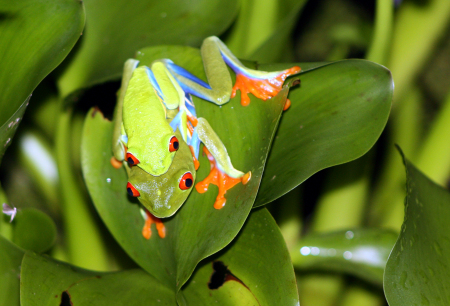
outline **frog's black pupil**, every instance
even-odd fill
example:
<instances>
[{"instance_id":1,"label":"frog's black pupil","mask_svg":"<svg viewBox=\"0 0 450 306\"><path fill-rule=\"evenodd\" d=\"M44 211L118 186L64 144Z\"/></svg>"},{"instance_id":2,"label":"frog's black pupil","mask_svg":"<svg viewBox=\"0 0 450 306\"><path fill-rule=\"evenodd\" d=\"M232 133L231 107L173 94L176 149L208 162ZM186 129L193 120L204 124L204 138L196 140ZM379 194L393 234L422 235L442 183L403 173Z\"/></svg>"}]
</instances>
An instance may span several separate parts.
<instances>
[{"instance_id":1,"label":"frog's black pupil","mask_svg":"<svg viewBox=\"0 0 450 306\"><path fill-rule=\"evenodd\" d=\"M127 188L127 191L130 196L134 196L133 193L134 192L130 189L132 188Z\"/></svg>"},{"instance_id":2,"label":"frog's black pupil","mask_svg":"<svg viewBox=\"0 0 450 306\"><path fill-rule=\"evenodd\" d=\"M186 187L190 188L192 186L193 182L193 180L189 178L187 179L186 179L185 183Z\"/></svg>"},{"instance_id":3,"label":"frog's black pupil","mask_svg":"<svg viewBox=\"0 0 450 306\"><path fill-rule=\"evenodd\" d=\"M173 146L173 147L176 151L177 149L178 151L179 145L178 141L174 141Z\"/></svg>"},{"instance_id":4,"label":"frog's black pupil","mask_svg":"<svg viewBox=\"0 0 450 306\"><path fill-rule=\"evenodd\" d=\"M134 165L134 162L132 158L130 157L129 156L127 160L129 164L130 165Z\"/></svg>"}]
</instances>

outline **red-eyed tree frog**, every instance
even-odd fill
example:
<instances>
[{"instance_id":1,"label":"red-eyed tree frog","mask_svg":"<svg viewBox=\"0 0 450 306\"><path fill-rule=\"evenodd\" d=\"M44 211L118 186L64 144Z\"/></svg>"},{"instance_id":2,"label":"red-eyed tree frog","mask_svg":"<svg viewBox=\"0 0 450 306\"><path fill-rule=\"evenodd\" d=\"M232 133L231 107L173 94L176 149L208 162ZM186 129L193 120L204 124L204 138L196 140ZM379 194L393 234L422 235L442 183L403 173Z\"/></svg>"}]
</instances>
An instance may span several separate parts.
<instances>
[{"instance_id":1,"label":"red-eyed tree frog","mask_svg":"<svg viewBox=\"0 0 450 306\"><path fill-rule=\"evenodd\" d=\"M206 119L197 117L191 94L219 105L226 103L235 95L237 89L241 89L241 104L245 106L249 103L247 92L265 100L274 96L280 91L286 76L301 71L299 67L277 72L265 72L246 68L217 37L212 36L204 40L200 49L209 85L168 59L155 60L150 67L138 66L139 62L131 58L125 62L121 88L114 116L113 156L112 163L120 167L123 160L129 179L126 189L130 195L136 197L153 216L160 218L172 216L184 202L191 191L195 181L195 174L198 164L199 147L202 141L211 164L211 174L202 182L197 184L197 192L206 192L209 182L219 186L219 195L214 206L217 210L225 205L225 192L239 182L246 183L251 179L251 171L245 173L234 168L225 147ZM236 74L236 83L233 88L227 65L231 67ZM151 224L151 216L147 215L147 225ZM163 236L159 228L158 233Z\"/></svg>"}]
</instances>

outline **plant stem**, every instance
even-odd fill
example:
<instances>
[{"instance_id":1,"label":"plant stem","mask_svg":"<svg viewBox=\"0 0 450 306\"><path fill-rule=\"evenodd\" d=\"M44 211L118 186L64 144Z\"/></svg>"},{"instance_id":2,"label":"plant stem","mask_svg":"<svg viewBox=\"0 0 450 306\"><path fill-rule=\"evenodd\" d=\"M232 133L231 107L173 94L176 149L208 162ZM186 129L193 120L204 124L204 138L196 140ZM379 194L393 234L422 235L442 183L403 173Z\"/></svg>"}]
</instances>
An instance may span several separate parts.
<instances>
[{"instance_id":1,"label":"plant stem","mask_svg":"<svg viewBox=\"0 0 450 306\"><path fill-rule=\"evenodd\" d=\"M450 173L450 92L446 99L432 125L425 139L417 156L414 160L416 166L430 178L439 184L444 185L447 183Z\"/></svg>"},{"instance_id":2,"label":"plant stem","mask_svg":"<svg viewBox=\"0 0 450 306\"><path fill-rule=\"evenodd\" d=\"M321 198L319 199L312 223L311 230L317 232L324 232L357 227L362 225L363 215L368 191L372 154L370 153L362 157L349 163L331 168L325 185L325 189ZM301 288L304 301L309 301L307 305L331 305L335 303L343 292L345 283L344 278L340 275L309 275L302 278ZM321 294L317 294L317 289L316 287L318 283L322 283Z\"/></svg>"},{"instance_id":3,"label":"plant stem","mask_svg":"<svg viewBox=\"0 0 450 306\"><path fill-rule=\"evenodd\" d=\"M302 190L301 186L299 186L292 190L281 198L276 200L276 204L279 208L277 222L279 226L281 232L286 243L288 250L291 251L293 247L297 245L301 235L302 224L300 206L301 208L301 200Z\"/></svg>"},{"instance_id":4,"label":"plant stem","mask_svg":"<svg viewBox=\"0 0 450 306\"><path fill-rule=\"evenodd\" d=\"M300 301L301 306L326 306L335 305L344 288L344 283L341 275L331 274L307 274L299 278L298 282Z\"/></svg>"},{"instance_id":5,"label":"plant stem","mask_svg":"<svg viewBox=\"0 0 450 306\"><path fill-rule=\"evenodd\" d=\"M385 300L382 295L375 291L371 290L371 288L367 288L358 284L351 284L348 286L340 304L340 306L380 306L384 305Z\"/></svg>"},{"instance_id":6,"label":"plant stem","mask_svg":"<svg viewBox=\"0 0 450 306\"><path fill-rule=\"evenodd\" d=\"M356 160L346 164L333 167L330 171L323 195L319 200L313 220L312 227L313 231L324 232L361 226L362 223L368 189L370 168L372 154L368 154Z\"/></svg>"},{"instance_id":7,"label":"plant stem","mask_svg":"<svg viewBox=\"0 0 450 306\"><path fill-rule=\"evenodd\" d=\"M278 0L242 0L241 9L235 26L226 42L227 45L237 57L243 58L247 58L276 30L278 11Z\"/></svg>"},{"instance_id":8,"label":"plant stem","mask_svg":"<svg viewBox=\"0 0 450 306\"><path fill-rule=\"evenodd\" d=\"M393 145L397 143L407 156L413 156L418 144L418 135L421 134L422 127L421 113L422 115L421 104L422 97L419 89L415 88L409 91L409 94L396 110L396 115L391 117L387 130L390 131L391 139L388 140L388 148L384 166L374 193L373 200L370 206L369 219L369 224L373 226L378 226L383 225L399 231L403 220L403 200L405 196L405 170L398 152Z\"/></svg>"},{"instance_id":9,"label":"plant stem","mask_svg":"<svg viewBox=\"0 0 450 306\"><path fill-rule=\"evenodd\" d=\"M404 1L399 9L393 34L393 42L389 60L389 66L394 76L396 91L395 96L395 100L401 102L408 89L424 65L434 49L436 44L448 25L450 14L450 1L446 0L430 0L428 1L410 1Z\"/></svg>"},{"instance_id":10,"label":"plant stem","mask_svg":"<svg viewBox=\"0 0 450 306\"><path fill-rule=\"evenodd\" d=\"M387 60L387 56L391 43L392 32L393 18L394 6L392 0L377 0L376 4L375 21L374 31L371 44L368 52L366 56L366 59L376 62L380 64L385 65Z\"/></svg>"}]
</instances>

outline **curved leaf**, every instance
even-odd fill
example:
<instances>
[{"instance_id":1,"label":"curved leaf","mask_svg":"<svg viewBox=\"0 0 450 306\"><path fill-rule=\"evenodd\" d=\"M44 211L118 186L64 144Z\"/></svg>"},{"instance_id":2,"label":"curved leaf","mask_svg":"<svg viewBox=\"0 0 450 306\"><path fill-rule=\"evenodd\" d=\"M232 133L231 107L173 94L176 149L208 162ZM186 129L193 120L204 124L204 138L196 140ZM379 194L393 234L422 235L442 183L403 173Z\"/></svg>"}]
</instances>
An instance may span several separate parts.
<instances>
[{"instance_id":1,"label":"curved leaf","mask_svg":"<svg viewBox=\"0 0 450 306\"><path fill-rule=\"evenodd\" d=\"M20 106L43 79L48 74L65 58L80 36L84 25L84 14L82 2L73 0L50 1L44 0L33 0L11 1L1 1L0 10L0 26L1 38L0 59L2 66L0 77L0 95L2 99L0 105L0 125L12 116Z\"/></svg>"},{"instance_id":2,"label":"curved leaf","mask_svg":"<svg viewBox=\"0 0 450 306\"><path fill-rule=\"evenodd\" d=\"M27 252L22 260L20 298L22 306L33 305L107 305L176 305L174 292L163 285L150 275L141 270L131 270L109 273L86 270L43 256Z\"/></svg>"},{"instance_id":3,"label":"curved leaf","mask_svg":"<svg viewBox=\"0 0 450 306\"><path fill-rule=\"evenodd\" d=\"M40 253L50 249L53 245L56 239L56 225L50 217L44 213L34 208L27 208L19 210L13 221L13 242L22 248L27 250L31 250Z\"/></svg>"},{"instance_id":4,"label":"curved leaf","mask_svg":"<svg viewBox=\"0 0 450 306\"><path fill-rule=\"evenodd\" d=\"M217 35L225 31L237 14L238 0L233 0L225 2L218 0L202 0L188 1L178 0L156 1L141 1L115 0L113 6L109 1L89 0L85 2L88 22L86 32L74 57L59 80L58 85L64 97L76 90L87 87L100 82L120 77L126 59L134 57L136 50L150 45L171 44L178 44L199 45L204 38L211 35Z\"/></svg>"},{"instance_id":5,"label":"curved leaf","mask_svg":"<svg viewBox=\"0 0 450 306\"><path fill-rule=\"evenodd\" d=\"M295 268L304 269L317 269L329 271L348 273L359 277L375 284L381 285L383 281L383 275L387 260L393 246L397 238L397 234L390 230L378 229L354 229L352 230L306 235L290 254Z\"/></svg>"},{"instance_id":6,"label":"curved leaf","mask_svg":"<svg viewBox=\"0 0 450 306\"><path fill-rule=\"evenodd\" d=\"M218 301L220 305L299 305L298 295L294 273L286 245L275 221L265 208L251 213L246 223L234 241L218 254L208 258L201 263L194 273L193 277L181 291L188 305L212 305Z\"/></svg>"},{"instance_id":7,"label":"curved leaf","mask_svg":"<svg viewBox=\"0 0 450 306\"><path fill-rule=\"evenodd\" d=\"M25 101L9 119L0 127L0 163L6 150L9 146L22 118L29 103L30 95Z\"/></svg>"},{"instance_id":8,"label":"curved leaf","mask_svg":"<svg viewBox=\"0 0 450 306\"><path fill-rule=\"evenodd\" d=\"M283 114L268 160L258 196L255 202L255 207L269 203L291 190L315 173L325 168L353 160L361 156L371 148L380 135L386 123L389 114L393 92L393 83L391 74L385 67L365 60L347 60L316 67L300 74L301 85L297 88L293 88L289 96L292 103L290 109ZM260 69L266 69L263 64Z\"/></svg>"},{"instance_id":9,"label":"curved leaf","mask_svg":"<svg viewBox=\"0 0 450 306\"><path fill-rule=\"evenodd\" d=\"M0 305L8 305L12 306L19 305L19 294L20 276L21 262L25 252L13 244L0 235Z\"/></svg>"},{"instance_id":10,"label":"curved leaf","mask_svg":"<svg viewBox=\"0 0 450 306\"><path fill-rule=\"evenodd\" d=\"M217 189L213 185L204 195L193 191L184 205L174 217L164 220L168 235L164 240L154 236L149 242L141 237L140 232L144 222L139 212L139 207L136 202L130 202L125 186L127 181L125 171L112 169L109 160L112 155L111 142L112 123L106 121L96 112L90 112L86 121L82 148L83 162L83 171L88 188L95 205L105 223L122 246L139 265L169 286L179 289L189 277L199 261L223 248L235 237L242 226L253 204L261 179L265 161L288 91L287 85L278 96L265 103L254 98L248 107L241 107L238 96L222 107L217 106L199 99L194 99L198 116L206 118L224 143L235 167L245 172L252 170L252 178L247 185L238 184L226 193L227 202L224 208L217 210L212 207L217 195ZM138 58L142 64L149 64L156 58L168 58L200 77L205 78L199 50L186 47L157 47L140 50ZM197 181L204 179L209 172L209 164L206 157L200 156L201 167L197 173Z\"/></svg>"},{"instance_id":11,"label":"curved leaf","mask_svg":"<svg viewBox=\"0 0 450 306\"><path fill-rule=\"evenodd\" d=\"M448 221L450 217L450 192L435 184L411 164L407 159L403 157L407 175L407 193L405 203L405 216L400 235L389 257L384 277L384 291L390 306L403 305L450 305L450 259L448 255L450 251L450 240L448 232Z\"/></svg>"}]
</instances>

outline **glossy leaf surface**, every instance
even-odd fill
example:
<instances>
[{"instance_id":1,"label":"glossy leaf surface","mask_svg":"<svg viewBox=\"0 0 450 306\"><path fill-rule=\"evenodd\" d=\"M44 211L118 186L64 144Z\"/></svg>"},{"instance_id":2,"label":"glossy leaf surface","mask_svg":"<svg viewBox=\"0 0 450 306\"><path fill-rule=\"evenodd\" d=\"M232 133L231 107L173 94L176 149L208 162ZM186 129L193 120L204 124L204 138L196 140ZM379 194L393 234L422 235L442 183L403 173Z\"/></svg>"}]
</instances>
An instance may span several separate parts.
<instances>
[{"instance_id":1,"label":"glossy leaf surface","mask_svg":"<svg viewBox=\"0 0 450 306\"><path fill-rule=\"evenodd\" d=\"M179 0L157 1L140 1L118 0L114 1L114 6L110 1L94 0L89 0L85 1L87 21L86 31L76 53L58 82L62 95L66 96L74 91L103 81L120 78L124 61L135 56L136 50L150 45L173 44L185 44L195 46L199 46L204 38L211 35L217 35L225 31L236 16L238 7L238 1L203 0L187 1Z\"/></svg>"},{"instance_id":2,"label":"glossy leaf surface","mask_svg":"<svg viewBox=\"0 0 450 306\"><path fill-rule=\"evenodd\" d=\"M291 257L295 268L302 269L316 269L351 274L381 286L383 282L383 275L387 260L397 238L397 234L389 230L377 229L353 229L346 231L341 231L326 233L317 233L308 235L302 239L300 243L291 252Z\"/></svg>"},{"instance_id":3,"label":"glossy leaf surface","mask_svg":"<svg viewBox=\"0 0 450 306\"><path fill-rule=\"evenodd\" d=\"M241 107L239 96L222 107L195 98L197 115L208 120L225 145L235 168L246 172L252 170L252 178L247 185L238 184L226 193L227 203L221 210L214 209L213 204L217 195L217 189L212 185L204 195L193 191L184 205L174 217L164 220L167 232L166 238L160 240L154 229L154 235L148 242L140 234L144 221L140 215L138 201L130 201L126 191L127 178L124 169L116 170L109 164L112 153L111 143L112 131L112 123L104 120L98 112L92 112L87 116L82 147L83 162L83 170L88 189L99 213L110 230L122 246L139 265L170 287L179 289L189 277L199 261L223 248L235 237L242 226L253 204L261 179L265 161L270 145L287 93L287 87L275 98L265 103L254 98L248 107ZM200 77L205 78L199 50L185 47L158 47L141 50L138 57L142 64L148 64L159 58L169 58L179 65ZM206 157L200 156L200 167L197 173L197 182L205 178L209 172L209 164Z\"/></svg>"},{"instance_id":4,"label":"glossy leaf surface","mask_svg":"<svg viewBox=\"0 0 450 306\"><path fill-rule=\"evenodd\" d=\"M251 213L248 220L235 240L223 250L202 262L182 292L189 305L212 305L216 303L223 305L299 305L298 296L294 272L284 240L273 218L265 208ZM219 286L220 282L224 284ZM213 287L217 289L208 288Z\"/></svg>"},{"instance_id":5,"label":"glossy leaf surface","mask_svg":"<svg viewBox=\"0 0 450 306\"><path fill-rule=\"evenodd\" d=\"M21 271L21 292L20 298L22 306L35 305L45 306L52 305L165 305L176 305L175 296L173 292L147 273L139 269L108 273L97 272L83 269L43 256L28 252L24 256Z\"/></svg>"},{"instance_id":6,"label":"glossy leaf surface","mask_svg":"<svg viewBox=\"0 0 450 306\"><path fill-rule=\"evenodd\" d=\"M84 11L82 2L73 0L50 1L46 0L32 0L12 1L2 0L0 6L0 28L1 38L0 59L2 66L0 77L0 95L2 99L0 105L0 125L4 124L7 119L11 117L42 80L47 75L60 64L70 51L80 36L84 25Z\"/></svg>"},{"instance_id":7,"label":"glossy leaf surface","mask_svg":"<svg viewBox=\"0 0 450 306\"><path fill-rule=\"evenodd\" d=\"M298 76L301 81L301 85L291 90L289 97L292 103L290 109L283 114L266 167L260 190L255 203L255 207L269 203L294 188L315 173L325 168L351 161L361 156L371 148L380 135L386 123L389 114L393 92L393 81L389 70L380 65L364 60L347 60L318 66L318 62L307 66L299 64L305 71ZM287 65L279 66L271 65L267 67L278 69ZM265 70L266 66L262 65L260 69Z\"/></svg>"},{"instance_id":8,"label":"glossy leaf surface","mask_svg":"<svg viewBox=\"0 0 450 306\"><path fill-rule=\"evenodd\" d=\"M24 249L40 253L49 249L55 242L57 233L55 224L49 216L39 210L32 208L27 208L19 210L13 221L13 242Z\"/></svg>"},{"instance_id":9,"label":"glossy leaf surface","mask_svg":"<svg viewBox=\"0 0 450 306\"><path fill-rule=\"evenodd\" d=\"M0 163L6 150L9 146L23 116L27 107L29 102L30 96L29 96L22 105L20 105L16 112L0 127Z\"/></svg>"},{"instance_id":10,"label":"glossy leaf surface","mask_svg":"<svg viewBox=\"0 0 450 306\"><path fill-rule=\"evenodd\" d=\"M405 217L401 232L387 263L384 279L384 291L390 306L405 305L450 305L450 259L448 255L450 251L450 243L448 227L448 221L450 217L450 192L435 184L404 158L407 176L407 188Z\"/></svg>"},{"instance_id":11,"label":"glossy leaf surface","mask_svg":"<svg viewBox=\"0 0 450 306\"><path fill-rule=\"evenodd\" d=\"M24 253L25 252L0 235L0 305L7 305L14 306L19 305L19 296L20 274L20 267Z\"/></svg>"}]
</instances>

